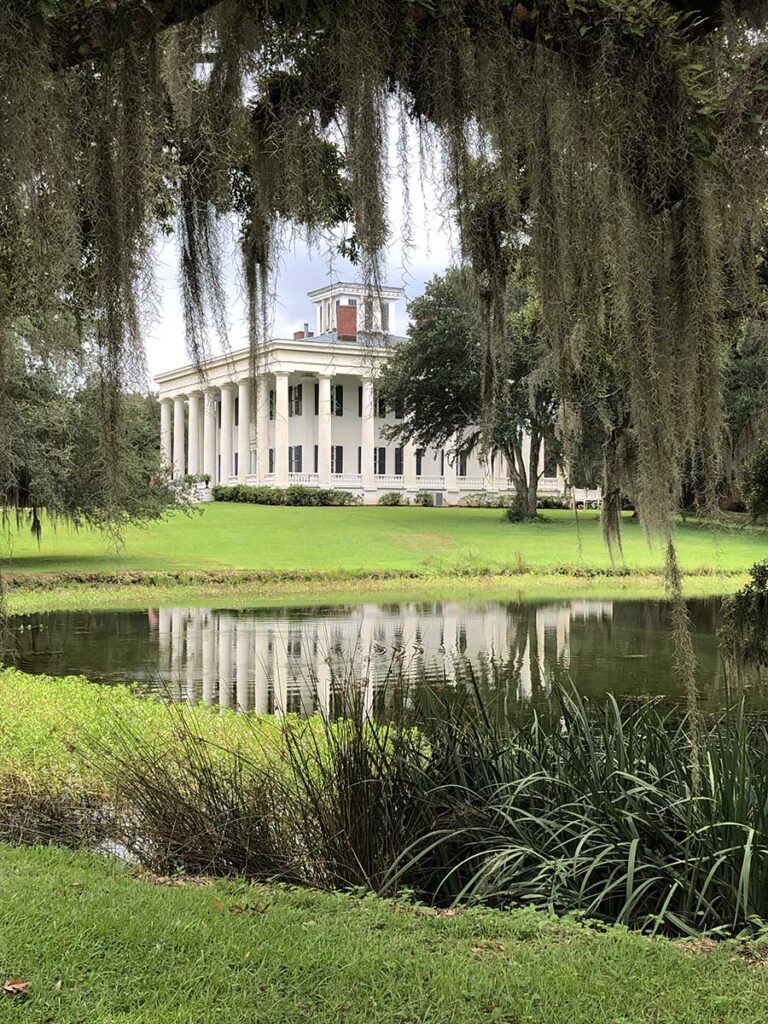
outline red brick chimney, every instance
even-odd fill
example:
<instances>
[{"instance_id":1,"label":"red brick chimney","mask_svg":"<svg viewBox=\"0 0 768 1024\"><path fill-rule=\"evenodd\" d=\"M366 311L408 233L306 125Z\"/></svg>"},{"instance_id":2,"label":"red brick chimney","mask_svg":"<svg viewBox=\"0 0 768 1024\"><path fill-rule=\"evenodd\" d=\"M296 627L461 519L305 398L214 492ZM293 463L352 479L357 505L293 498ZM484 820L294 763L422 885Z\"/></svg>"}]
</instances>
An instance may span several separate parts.
<instances>
[{"instance_id":1,"label":"red brick chimney","mask_svg":"<svg viewBox=\"0 0 768 1024\"><path fill-rule=\"evenodd\" d=\"M306 338L310 338L314 337L314 332L305 329L303 330L295 331L293 337L294 340L300 340Z\"/></svg>"},{"instance_id":2,"label":"red brick chimney","mask_svg":"<svg viewBox=\"0 0 768 1024\"><path fill-rule=\"evenodd\" d=\"M339 339L350 340L355 340L357 336L357 308L353 306L349 306L339 305L336 310L337 324L337 335Z\"/></svg>"}]
</instances>

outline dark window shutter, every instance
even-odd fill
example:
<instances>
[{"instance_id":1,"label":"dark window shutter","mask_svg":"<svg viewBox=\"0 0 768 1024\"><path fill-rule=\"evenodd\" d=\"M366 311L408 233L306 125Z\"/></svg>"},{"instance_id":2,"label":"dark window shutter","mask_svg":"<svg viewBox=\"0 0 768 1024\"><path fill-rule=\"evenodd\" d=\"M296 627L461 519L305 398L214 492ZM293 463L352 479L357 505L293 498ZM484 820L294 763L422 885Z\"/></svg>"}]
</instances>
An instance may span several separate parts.
<instances>
[{"instance_id":1,"label":"dark window shutter","mask_svg":"<svg viewBox=\"0 0 768 1024\"><path fill-rule=\"evenodd\" d=\"M395 470L394 468L395 475L403 475L404 470L403 448L398 446L395 450Z\"/></svg>"},{"instance_id":2,"label":"dark window shutter","mask_svg":"<svg viewBox=\"0 0 768 1024\"><path fill-rule=\"evenodd\" d=\"M319 416L319 382L315 382L314 387L314 412L315 416Z\"/></svg>"},{"instance_id":3,"label":"dark window shutter","mask_svg":"<svg viewBox=\"0 0 768 1024\"><path fill-rule=\"evenodd\" d=\"M318 473L319 469L319 446L314 444L314 473Z\"/></svg>"},{"instance_id":4,"label":"dark window shutter","mask_svg":"<svg viewBox=\"0 0 768 1024\"><path fill-rule=\"evenodd\" d=\"M363 414L363 387L359 385L358 390L358 414L361 418Z\"/></svg>"}]
</instances>

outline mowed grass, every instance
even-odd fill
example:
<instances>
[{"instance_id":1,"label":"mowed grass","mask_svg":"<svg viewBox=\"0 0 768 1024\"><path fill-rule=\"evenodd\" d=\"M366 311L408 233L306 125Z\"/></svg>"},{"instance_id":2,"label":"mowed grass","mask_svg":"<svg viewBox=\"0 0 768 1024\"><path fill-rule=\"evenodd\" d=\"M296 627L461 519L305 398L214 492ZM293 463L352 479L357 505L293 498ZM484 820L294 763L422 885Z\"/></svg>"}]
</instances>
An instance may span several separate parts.
<instances>
[{"instance_id":1,"label":"mowed grass","mask_svg":"<svg viewBox=\"0 0 768 1024\"><path fill-rule=\"evenodd\" d=\"M119 549L98 532L45 524L40 546L27 531L11 534L6 547L6 570L15 574L183 570L298 570L321 573L360 574L390 571L433 573L504 571L606 570L612 566L596 513L547 512L544 523L509 524L499 510L362 507L352 508L283 508L221 503L199 507L190 514L176 513L148 527L127 529ZM768 533L747 527L713 528L691 520L680 524L677 533L680 562L685 572L741 572L768 555ZM661 544L650 546L637 522L625 521L623 566L634 572L661 572L665 555Z\"/></svg>"},{"instance_id":2,"label":"mowed grass","mask_svg":"<svg viewBox=\"0 0 768 1024\"><path fill-rule=\"evenodd\" d=\"M49 848L17 849L0 846L0 957L3 979L28 982L26 999L0 994L0 1022L120 1024L288 1024L309 1020L317 1024L477 1024L482 1021L520 1024L762 1024L768 1012L768 972L760 962L761 949L724 944L712 950L648 938L619 929L595 930L528 910L501 912L478 910L448 915L374 899L223 882L212 884L166 884L133 876L125 866L106 858Z\"/></svg>"}]
</instances>

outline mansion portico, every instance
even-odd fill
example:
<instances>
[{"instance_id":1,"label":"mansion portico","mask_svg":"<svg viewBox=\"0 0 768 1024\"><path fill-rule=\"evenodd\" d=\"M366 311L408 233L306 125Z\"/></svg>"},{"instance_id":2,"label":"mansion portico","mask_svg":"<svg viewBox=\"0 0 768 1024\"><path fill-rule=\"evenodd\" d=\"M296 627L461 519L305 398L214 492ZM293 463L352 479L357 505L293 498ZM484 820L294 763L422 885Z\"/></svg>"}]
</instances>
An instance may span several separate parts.
<instances>
[{"instance_id":1,"label":"mansion portico","mask_svg":"<svg viewBox=\"0 0 768 1024\"><path fill-rule=\"evenodd\" d=\"M404 295L401 288L382 288L373 297L359 284L339 283L308 293L316 308L316 329L310 332L308 323L290 339L271 339L260 354L254 383L249 350L235 351L206 362L203 376L191 365L158 376L162 453L175 476L206 474L213 483L237 483L283 487L295 484L350 490L372 505L387 491L400 491L412 498L421 489L432 493L436 504L456 504L463 493L506 490L510 487L506 464L499 455L486 464L474 453L454 457L445 452L397 445L385 436L385 428L397 421L404 411L387 407L376 388L377 371L403 337L396 334L397 305ZM543 478L539 489L557 493L564 491L561 478Z\"/></svg>"}]
</instances>

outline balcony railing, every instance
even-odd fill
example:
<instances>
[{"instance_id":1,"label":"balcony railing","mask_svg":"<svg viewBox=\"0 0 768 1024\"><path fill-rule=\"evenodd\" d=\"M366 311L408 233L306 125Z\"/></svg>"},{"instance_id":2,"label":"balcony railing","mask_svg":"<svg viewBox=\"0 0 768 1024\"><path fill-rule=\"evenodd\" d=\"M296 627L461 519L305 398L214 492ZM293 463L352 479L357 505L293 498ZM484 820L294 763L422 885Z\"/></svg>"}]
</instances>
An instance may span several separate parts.
<instances>
[{"instance_id":1,"label":"balcony railing","mask_svg":"<svg viewBox=\"0 0 768 1024\"><path fill-rule=\"evenodd\" d=\"M380 474L375 476L375 481L378 487L382 487L403 488L404 484L404 477L402 474L398 475L392 474Z\"/></svg>"},{"instance_id":2,"label":"balcony railing","mask_svg":"<svg viewBox=\"0 0 768 1024\"><path fill-rule=\"evenodd\" d=\"M490 486L490 482L486 476L482 475L470 475L457 478L458 488L462 490L484 490L487 482Z\"/></svg>"},{"instance_id":3,"label":"balcony railing","mask_svg":"<svg viewBox=\"0 0 768 1024\"><path fill-rule=\"evenodd\" d=\"M300 473L294 472L288 474L289 484L293 485L316 486L319 484L319 475L316 473Z\"/></svg>"},{"instance_id":4,"label":"balcony railing","mask_svg":"<svg viewBox=\"0 0 768 1024\"><path fill-rule=\"evenodd\" d=\"M331 473L331 486L337 488L360 488L362 485L362 478L361 474L343 473Z\"/></svg>"},{"instance_id":5,"label":"balcony railing","mask_svg":"<svg viewBox=\"0 0 768 1024\"><path fill-rule=\"evenodd\" d=\"M444 489L444 476L440 475L421 475L416 478L416 483L417 489Z\"/></svg>"}]
</instances>

